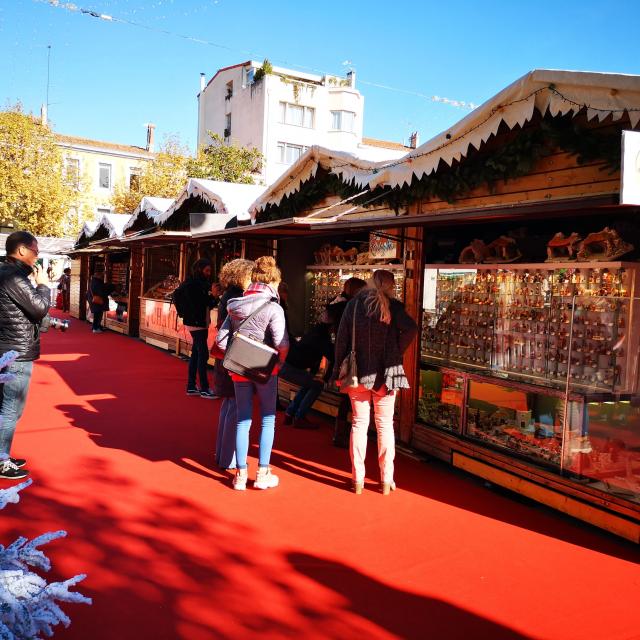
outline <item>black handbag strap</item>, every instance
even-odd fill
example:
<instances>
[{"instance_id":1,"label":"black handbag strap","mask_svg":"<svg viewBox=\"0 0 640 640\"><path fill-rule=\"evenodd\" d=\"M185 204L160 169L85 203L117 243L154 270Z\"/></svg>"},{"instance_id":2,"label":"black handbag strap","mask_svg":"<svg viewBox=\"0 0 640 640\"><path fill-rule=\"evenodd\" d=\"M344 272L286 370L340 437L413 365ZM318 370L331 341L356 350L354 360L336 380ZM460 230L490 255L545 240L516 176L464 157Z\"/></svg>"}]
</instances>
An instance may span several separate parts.
<instances>
[{"instance_id":1,"label":"black handbag strap","mask_svg":"<svg viewBox=\"0 0 640 640\"><path fill-rule=\"evenodd\" d=\"M234 336L239 333L242 327L250 320L270 304L277 301L276 297L271 299L267 301L253 312L246 318L244 319L233 333Z\"/></svg>"},{"instance_id":2,"label":"black handbag strap","mask_svg":"<svg viewBox=\"0 0 640 640\"><path fill-rule=\"evenodd\" d=\"M353 313L352 326L351 349L352 353L356 351L355 339L356 335L356 312L358 304L357 298L354 305Z\"/></svg>"}]
</instances>

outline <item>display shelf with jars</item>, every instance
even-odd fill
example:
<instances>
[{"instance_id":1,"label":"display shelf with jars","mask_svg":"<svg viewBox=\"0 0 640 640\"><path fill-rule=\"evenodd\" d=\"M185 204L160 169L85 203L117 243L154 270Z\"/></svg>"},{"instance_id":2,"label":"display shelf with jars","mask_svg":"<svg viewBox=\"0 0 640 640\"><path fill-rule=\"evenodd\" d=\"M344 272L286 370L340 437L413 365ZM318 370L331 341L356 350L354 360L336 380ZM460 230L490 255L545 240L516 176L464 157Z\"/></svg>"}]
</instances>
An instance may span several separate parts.
<instances>
[{"instance_id":1,"label":"display shelf with jars","mask_svg":"<svg viewBox=\"0 0 640 640\"><path fill-rule=\"evenodd\" d=\"M467 370L484 372L489 375L560 388L570 384L573 389L597 389L617 392L635 390L637 383L637 357L628 357L638 345L629 329L638 315L638 304L632 300L638 265L631 263L566 263L479 265L473 269L457 266L430 265L426 267L421 354L423 362L459 366Z\"/></svg>"},{"instance_id":2,"label":"display shelf with jars","mask_svg":"<svg viewBox=\"0 0 640 640\"><path fill-rule=\"evenodd\" d=\"M359 265L353 264L343 264L341 265L312 265L307 267L307 326L313 324L323 312L327 304L331 303L342 293L345 281L352 277L356 277L366 281L372 277L374 271L378 269L385 269L393 272L395 279L395 297L404 301L404 265L394 264Z\"/></svg>"}]
</instances>

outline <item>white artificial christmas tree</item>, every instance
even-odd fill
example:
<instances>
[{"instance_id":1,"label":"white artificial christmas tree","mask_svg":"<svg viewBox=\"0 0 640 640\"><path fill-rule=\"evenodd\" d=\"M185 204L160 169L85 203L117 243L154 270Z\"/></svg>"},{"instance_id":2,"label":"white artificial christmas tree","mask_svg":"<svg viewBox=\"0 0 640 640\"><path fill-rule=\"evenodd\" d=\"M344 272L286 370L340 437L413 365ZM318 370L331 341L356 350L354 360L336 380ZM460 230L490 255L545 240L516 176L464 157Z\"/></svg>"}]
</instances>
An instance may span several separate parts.
<instances>
[{"instance_id":1,"label":"white artificial christmas tree","mask_svg":"<svg viewBox=\"0 0 640 640\"><path fill-rule=\"evenodd\" d=\"M66 626L70 625L70 620L60 607L57 602L70 602L91 604L91 599L69 589L85 578L82 574L61 582L49 583L30 568L48 571L51 566L50 561L38 547L67 535L65 531L58 531L44 534L30 541L22 536L7 547L0 545L0 640L36 640L53 635L53 627L60 623ZM0 510L9 503L17 503L20 498L19 492L33 482L29 480L11 488L0 490ZM0 370L15 360L18 354L13 351L0 356ZM12 378L11 374L0 374L0 384ZM0 414L0 427L2 418Z\"/></svg>"}]
</instances>

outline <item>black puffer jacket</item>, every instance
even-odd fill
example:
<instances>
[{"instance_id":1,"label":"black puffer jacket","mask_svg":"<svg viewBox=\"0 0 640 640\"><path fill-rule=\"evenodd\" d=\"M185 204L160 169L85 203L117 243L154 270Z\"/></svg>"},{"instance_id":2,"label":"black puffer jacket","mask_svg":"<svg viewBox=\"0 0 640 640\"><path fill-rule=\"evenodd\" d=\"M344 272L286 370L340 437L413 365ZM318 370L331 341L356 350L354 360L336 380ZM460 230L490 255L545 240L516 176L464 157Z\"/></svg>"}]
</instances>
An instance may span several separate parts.
<instances>
[{"instance_id":1,"label":"black puffer jacket","mask_svg":"<svg viewBox=\"0 0 640 640\"><path fill-rule=\"evenodd\" d=\"M19 353L18 361L32 361L38 359L40 354L40 336L39 325L48 312L50 305L50 289L44 285L33 287L28 277L31 272L31 267L10 257L7 262L0 265L0 354L13 349Z\"/></svg>"}]
</instances>

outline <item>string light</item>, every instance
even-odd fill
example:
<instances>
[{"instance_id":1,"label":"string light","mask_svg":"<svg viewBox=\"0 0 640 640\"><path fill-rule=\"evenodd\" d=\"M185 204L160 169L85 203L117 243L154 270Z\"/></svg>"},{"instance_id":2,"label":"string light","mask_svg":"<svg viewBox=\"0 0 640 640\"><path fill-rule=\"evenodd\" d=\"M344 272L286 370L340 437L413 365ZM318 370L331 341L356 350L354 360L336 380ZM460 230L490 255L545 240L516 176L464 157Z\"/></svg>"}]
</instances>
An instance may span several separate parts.
<instances>
[{"instance_id":1,"label":"string light","mask_svg":"<svg viewBox=\"0 0 640 640\"><path fill-rule=\"evenodd\" d=\"M85 15L105 21L124 24L156 32L190 41L202 45L214 47L236 53L240 53L249 57L262 59L266 57L254 51L239 49L211 41L151 26L138 22L116 17L93 10L80 7L74 3L57 0L34 0L34 2L47 4L53 7ZM453 99L436 95L428 95L418 92L394 87L360 79L361 84L418 97L434 102L448 105L457 108L472 110L479 106L471 102ZM284 60L272 60L275 62L304 71L326 75L333 75L317 68L301 66Z\"/></svg>"}]
</instances>

